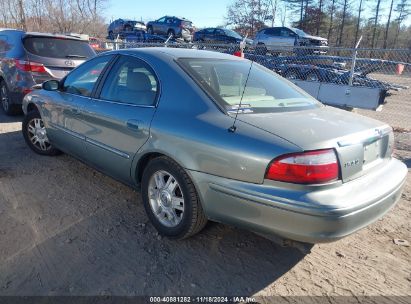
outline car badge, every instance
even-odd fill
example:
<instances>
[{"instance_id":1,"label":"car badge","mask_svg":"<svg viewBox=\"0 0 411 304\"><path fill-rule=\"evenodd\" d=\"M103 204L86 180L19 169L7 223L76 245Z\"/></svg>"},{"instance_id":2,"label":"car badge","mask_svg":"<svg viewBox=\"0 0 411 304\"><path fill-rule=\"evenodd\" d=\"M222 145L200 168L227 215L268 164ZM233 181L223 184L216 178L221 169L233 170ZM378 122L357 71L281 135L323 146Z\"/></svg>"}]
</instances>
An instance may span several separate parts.
<instances>
[{"instance_id":1,"label":"car badge","mask_svg":"<svg viewBox=\"0 0 411 304\"><path fill-rule=\"evenodd\" d=\"M69 66L73 66L76 64L71 60L67 60L63 63L65 63L65 65Z\"/></svg>"}]
</instances>

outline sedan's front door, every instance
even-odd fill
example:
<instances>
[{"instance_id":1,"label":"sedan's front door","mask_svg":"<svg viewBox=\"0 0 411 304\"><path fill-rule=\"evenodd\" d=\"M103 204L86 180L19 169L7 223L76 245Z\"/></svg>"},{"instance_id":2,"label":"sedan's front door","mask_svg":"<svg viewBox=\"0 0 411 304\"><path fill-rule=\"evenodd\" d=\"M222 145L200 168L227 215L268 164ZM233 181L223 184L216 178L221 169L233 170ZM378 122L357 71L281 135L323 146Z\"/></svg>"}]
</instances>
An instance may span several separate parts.
<instances>
[{"instance_id":1,"label":"sedan's front door","mask_svg":"<svg viewBox=\"0 0 411 304\"><path fill-rule=\"evenodd\" d=\"M47 131L51 142L57 147L68 153L83 159L85 152L85 140L84 133L85 127L82 116L82 111L85 105L89 103L94 88L101 73L113 57L113 55L106 55L90 60L71 72L62 82L60 90L51 92L53 102L48 103L44 106L45 116L45 122L49 129Z\"/></svg>"},{"instance_id":2,"label":"sedan's front door","mask_svg":"<svg viewBox=\"0 0 411 304\"><path fill-rule=\"evenodd\" d=\"M96 98L91 99L85 106L83 112L84 122L87 127L84 133L87 153L87 161L108 174L125 182L131 182L131 166L134 155L149 137L150 125L154 113L159 85L153 70L144 62L133 56L121 56L107 73L106 78L97 91Z\"/></svg>"}]
</instances>

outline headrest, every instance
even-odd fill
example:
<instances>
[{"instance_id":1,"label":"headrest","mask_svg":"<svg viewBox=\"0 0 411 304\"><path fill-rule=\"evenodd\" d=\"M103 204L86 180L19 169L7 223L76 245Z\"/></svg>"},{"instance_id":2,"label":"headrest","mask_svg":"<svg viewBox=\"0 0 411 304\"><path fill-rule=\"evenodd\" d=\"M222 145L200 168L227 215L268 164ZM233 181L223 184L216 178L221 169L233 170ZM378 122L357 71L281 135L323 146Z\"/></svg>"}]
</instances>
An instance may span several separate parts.
<instances>
[{"instance_id":1,"label":"headrest","mask_svg":"<svg viewBox=\"0 0 411 304\"><path fill-rule=\"evenodd\" d=\"M130 69L127 74L127 87L129 90L138 91L151 91L152 89L151 81L147 75L141 72L134 72Z\"/></svg>"}]
</instances>

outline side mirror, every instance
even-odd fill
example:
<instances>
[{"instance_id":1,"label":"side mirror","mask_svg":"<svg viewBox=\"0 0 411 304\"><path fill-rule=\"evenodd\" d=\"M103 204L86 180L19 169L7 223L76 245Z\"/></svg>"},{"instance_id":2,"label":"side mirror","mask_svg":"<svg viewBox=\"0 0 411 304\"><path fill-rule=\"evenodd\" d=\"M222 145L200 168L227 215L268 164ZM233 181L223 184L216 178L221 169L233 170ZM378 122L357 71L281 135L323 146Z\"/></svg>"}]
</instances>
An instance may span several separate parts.
<instances>
[{"instance_id":1,"label":"side mirror","mask_svg":"<svg viewBox=\"0 0 411 304\"><path fill-rule=\"evenodd\" d=\"M47 80L49 81L45 81L42 85L42 89L46 90L47 91L55 91L59 89L59 84L60 84L58 80Z\"/></svg>"}]
</instances>

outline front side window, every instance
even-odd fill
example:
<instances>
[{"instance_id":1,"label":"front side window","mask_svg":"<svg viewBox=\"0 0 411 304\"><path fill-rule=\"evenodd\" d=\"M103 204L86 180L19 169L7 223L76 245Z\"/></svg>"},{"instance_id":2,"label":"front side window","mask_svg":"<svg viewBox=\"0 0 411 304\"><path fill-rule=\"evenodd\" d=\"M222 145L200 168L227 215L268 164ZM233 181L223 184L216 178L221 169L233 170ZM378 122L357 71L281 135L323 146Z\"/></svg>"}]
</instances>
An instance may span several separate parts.
<instances>
[{"instance_id":1,"label":"front side window","mask_svg":"<svg viewBox=\"0 0 411 304\"><path fill-rule=\"evenodd\" d=\"M105 82L100 95L100 99L119 102L129 104L151 106L155 104L158 88L158 82L151 68L144 62L134 57L128 56L122 56L116 63L111 70Z\"/></svg>"},{"instance_id":2,"label":"front side window","mask_svg":"<svg viewBox=\"0 0 411 304\"><path fill-rule=\"evenodd\" d=\"M293 111L316 107L321 104L302 90L279 76L273 72L255 63L245 60L198 59L183 58L178 60L184 69L200 86L210 96L225 109L228 113L237 111L241 104L241 113L264 113L286 111Z\"/></svg>"},{"instance_id":3,"label":"front side window","mask_svg":"<svg viewBox=\"0 0 411 304\"><path fill-rule=\"evenodd\" d=\"M62 91L67 93L89 97L91 94L97 80L100 75L105 67L113 56L109 55L107 56L101 56L86 62L81 65L70 73L65 79L63 84Z\"/></svg>"}]
</instances>

